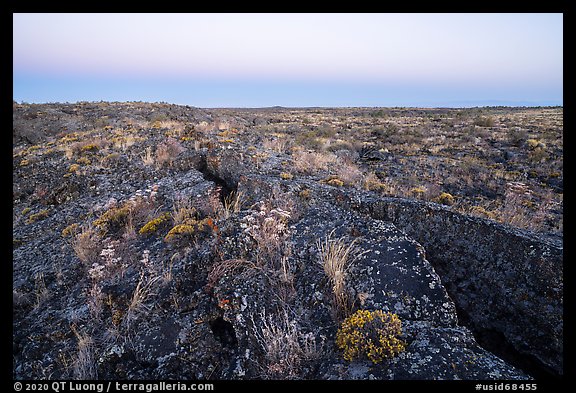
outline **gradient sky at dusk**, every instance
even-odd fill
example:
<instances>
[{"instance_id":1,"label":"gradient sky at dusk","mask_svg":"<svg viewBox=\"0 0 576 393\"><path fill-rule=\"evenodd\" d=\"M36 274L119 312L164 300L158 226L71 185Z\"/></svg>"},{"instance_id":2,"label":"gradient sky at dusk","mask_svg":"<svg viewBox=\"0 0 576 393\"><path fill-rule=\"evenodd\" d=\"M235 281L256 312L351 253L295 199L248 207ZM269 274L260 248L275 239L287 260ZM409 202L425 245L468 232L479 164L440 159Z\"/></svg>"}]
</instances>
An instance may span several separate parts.
<instances>
[{"instance_id":1,"label":"gradient sky at dusk","mask_svg":"<svg viewBox=\"0 0 576 393\"><path fill-rule=\"evenodd\" d=\"M563 14L317 14L13 14L13 99L19 102L135 101L165 102L203 107L322 106L431 106L538 105L563 105Z\"/></svg>"}]
</instances>

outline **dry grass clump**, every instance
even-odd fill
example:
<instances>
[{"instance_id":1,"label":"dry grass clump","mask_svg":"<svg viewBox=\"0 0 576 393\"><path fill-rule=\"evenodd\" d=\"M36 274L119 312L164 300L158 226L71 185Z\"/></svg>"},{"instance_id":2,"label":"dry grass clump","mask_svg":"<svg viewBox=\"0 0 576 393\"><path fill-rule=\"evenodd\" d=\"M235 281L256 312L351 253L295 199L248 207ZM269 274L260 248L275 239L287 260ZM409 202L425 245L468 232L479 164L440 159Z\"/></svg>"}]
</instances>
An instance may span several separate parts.
<instances>
[{"instance_id":1,"label":"dry grass clump","mask_svg":"<svg viewBox=\"0 0 576 393\"><path fill-rule=\"evenodd\" d=\"M102 249L101 240L97 230L90 226L86 228L82 229L82 231L73 236L71 243L73 249L76 255L81 261L89 266L96 262L100 259L100 253Z\"/></svg>"},{"instance_id":2,"label":"dry grass clump","mask_svg":"<svg viewBox=\"0 0 576 393\"><path fill-rule=\"evenodd\" d=\"M166 166L170 166L179 154L186 150L186 148L180 144L177 140L171 137L167 137L165 142L162 143L157 146L155 154L155 162L158 168Z\"/></svg>"},{"instance_id":3,"label":"dry grass clump","mask_svg":"<svg viewBox=\"0 0 576 393\"><path fill-rule=\"evenodd\" d=\"M174 201L172 211L172 218L175 225L185 224L193 222L198 218L198 213L197 209L193 206L192 201L188 198L180 196L177 196Z\"/></svg>"},{"instance_id":4,"label":"dry grass clump","mask_svg":"<svg viewBox=\"0 0 576 393\"><path fill-rule=\"evenodd\" d=\"M355 164L351 162L344 161L339 164L336 171L336 175L338 179L342 181L344 185L353 187L362 188L364 179L364 174L360 168Z\"/></svg>"},{"instance_id":5,"label":"dry grass clump","mask_svg":"<svg viewBox=\"0 0 576 393\"><path fill-rule=\"evenodd\" d=\"M254 316L252 316L252 321L256 339L263 353L263 361L259 365L262 371L263 377L267 379L297 379L301 378L302 368L306 361L318 358L320 355L320 346L317 344L315 335L311 333L306 334L302 333L296 321L291 319L285 310L273 315L266 315L265 311L260 312L257 316L259 324L255 323Z\"/></svg>"},{"instance_id":6,"label":"dry grass clump","mask_svg":"<svg viewBox=\"0 0 576 393\"><path fill-rule=\"evenodd\" d=\"M135 289L134 290L129 302L127 310L123 320L126 326L127 330L130 330L133 322L141 315L150 311L151 307L148 303L151 297L157 294L162 276L146 276L142 273Z\"/></svg>"},{"instance_id":7,"label":"dry grass clump","mask_svg":"<svg viewBox=\"0 0 576 393\"><path fill-rule=\"evenodd\" d=\"M214 287L222 277L223 277L227 274L235 274L241 269L245 267L249 267L253 268L254 264L246 260L242 259L228 259L223 261L215 262L207 276L207 283L204 289L208 292L211 292Z\"/></svg>"},{"instance_id":8,"label":"dry grass clump","mask_svg":"<svg viewBox=\"0 0 576 393\"><path fill-rule=\"evenodd\" d=\"M273 208L270 203L261 203L259 211L254 213L247 218L249 225L245 232L255 241L256 247L256 265L260 267L268 267L276 269L280 269L291 252L290 244L288 240L290 236L290 232L288 224L288 220L291 216L291 212L280 208Z\"/></svg>"},{"instance_id":9,"label":"dry grass clump","mask_svg":"<svg viewBox=\"0 0 576 393\"><path fill-rule=\"evenodd\" d=\"M350 263L360 255L355 246L355 240L348 244L344 238L333 238L334 229L323 240L319 240L315 243L319 251L319 261L323 268L329 280L331 286L336 315L340 317L349 315L352 309L352 299L346 288L346 282L347 270Z\"/></svg>"},{"instance_id":10,"label":"dry grass clump","mask_svg":"<svg viewBox=\"0 0 576 393\"><path fill-rule=\"evenodd\" d=\"M152 151L152 147L148 146L150 147L146 147L145 152L140 156L144 165L149 166L150 166L154 165L155 161L155 159L154 155Z\"/></svg>"},{"instance_id":11,"label":"dry grass clump","mask_svg":"<svg viewBox=\"0 0 576 393\"><path fill-rule=\"evenodd\" d=\"M71 159L76 156L80 156L86 154L94 154L108 146L109 142L102 138L97 136L92 136L86 135L87 139L80 141L72 143L63 147L66 158Z\"/></svg>"},{"instance_id":12,"label":"dry grass clump","mask_svg":"<svg viewBox=\"0 0 576 393\"><path fill-rule=\"evenodd\" d=\"M325 171L338 163L338 158L334 153L311 152L297 150L293 153L292 158L293 167L297 172L305 174L313 174L319 171Z\"/></svg>"},{"instance_id":13,"label":"dry grass clump","mask_svg":"<svg viewBox=\"0 0 576 393\"><path fill-rule=\"evenodd\" d=\"M142 225L151 220L155 210L155 196L159 187L154 185L147 196L139 189L135 195L121 204L119 204L116 200L112 200L106 205L107 209L91 224L100 231L98 232L102 235L122 236L128 239L136 237L136 227Z\"/></svg>"},{"instance_id":14,"label":"dry grass clump","mask_svg":"<svg viewBox=\"0 0 576 393\"><path fill-rule=\"evenodd\" d=\"M290 141L287 136L279 136L271 138L265 139L262 143L262 147L267 150L271 150L275 152L282 153L286 152L290 146Z\"/></svg>"},{"instance_id":15,"label":"dry grass clump","mask_svg":"<svg viewBox=\"0 0 576 393\"><path fill-rule=\"evenodd\" d=\"M244 195L242 191L233 191L229 194L223 198L223 208L220 217L224 219L228 219L232 215L239 212L242 208L243 201Z\"/></svg>"},{"instance_id":16,"label":"dry grass clump","mask_svg":"<svg viewBox=\"0 0 576 393\"><path fill-rule=\"evenodd\" d=\"M93 380L98 379L98 376L96 358L94 352L94 341L89 335L78 332L76 328L72 325L72 330L77 338L78 351L73 363L73 378L80 380Z\"/></svg>"}]
</instances>

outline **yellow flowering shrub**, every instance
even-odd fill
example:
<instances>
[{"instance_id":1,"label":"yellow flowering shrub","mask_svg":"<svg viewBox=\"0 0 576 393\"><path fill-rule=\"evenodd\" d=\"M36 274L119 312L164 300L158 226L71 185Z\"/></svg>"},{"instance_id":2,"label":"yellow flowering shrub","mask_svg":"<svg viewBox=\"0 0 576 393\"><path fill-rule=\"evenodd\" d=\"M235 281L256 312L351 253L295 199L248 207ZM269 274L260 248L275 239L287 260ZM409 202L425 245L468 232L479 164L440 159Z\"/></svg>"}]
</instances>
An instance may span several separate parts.
<instances>
[{"instance_id":1,"label":"yellow flowering shrub","mask_svg":"<svg viewBox=\"0 0 576 393\"><path fill-rule=\"evenodd\" d=\"M169 220L171 219L171 214L167 212L166 212L148 222L139 230L139 234L144 235L154 233L164 224Z\"/></svg>"},{"instance_id":2,"label":"yellow flowering shrub","mask_svg":"<svg viewBox=\"0 0 576 393\"><path fill-rule=\"evenodd\" d=\"M78 223L74 223L70 225L69 225L63 229L61 233L62 237L70 237L76 233L80 230L80 226Z\"/></svg>"},{"instance_id":3,"label":"yellow flowering shrub","mask_svg":"<svg viewBox=\"0 0 576 393\"><path fill-rule=\"evenodd\" d=\"M82 146L80 150L83 152L94 152L98 150L99 150L99 146L95 144L91 143Z\"/></svg>"},{"instance_id":4,"label":"yellow flowering shrub","mask_svg":"<svg viewBox=\"0 0 576 393\"><path fill-rule=\"evenodd\" d=\"M184 224L179 224L173 227L167 234L163 240L167 242L171 242L188 239L190 240L199 235L219 231L211 217L208 217L199 221L195 220L189 220Z\"/></svg>"},{"instance_id":5,"label":"yellow flowering shrub","mask_svg":"<svg viewBox=\"0 0 576 393\"><path fill-rule=\"evenodd\" d=\"M29 216L26 222L26 224L30 224L48 217L49 213L49 211L45 209L46 210L41 210L40 212L33 214Z\"/></svg>"},{"instance_id":6,"label":"yellow flowering shrub","mask_svg":"<svg viewBox=\"0 0 576 393\"><path fill-rule=\"evenodd\" d=\"M344 182L336 176L332 176L334 175L330 176L326 179L323 181L327 184L336 187L340 187L344 186Z\"/></svg>"},{"instance_id":7,"label":"yellow flowering shrub","mask_svg":"<svg viewBox=\"0 0 576 393\"><path fill-rule=\"evenodd\" d=\"M450 206L454 204L455 200L453 196L451 194L444 192L442 192L438 197L434 199L434 201L441 204Z\"/></svg>"},{"instance_id":8,"label":"yellow flowering shrub","mask_svg":"<svg viewBox=\"0 0 576 393\"><path fill-rule=\"evenodd\" d=\"M336 335L336 344L339 349L343 350L343 356L345 360L351 361L364 355L374 363L378 363L385 358L391 358L397 355L404 350L406 345L399 337L402 333L401 321L396 314L379 310L373 311L363 310L359 310L343 321Z\"/></svg>"},{"instance_id":9,"label":"yellow flowering shrub","mask_svg":"<svg viewBox=\"0 0 576 393\"><path fill-rule=\"evenodd\" d=\"M76 163L86 165L90 165L91 163L90 159L89 159L85 157L79 157L76 161Z\"/></svg>"},{"instance_id":10,"label":"yellow flowering shrub","mask_svg":"<svg viewBox=\"0 0 576 393\"><path fill-rule=\"evenodd\" d=\"M108 210L97 219L93 223L102 233L115 232L124 227L128 222L131 211L129 206L118 207L112 208Z\"/></svg>"}]
</instances>

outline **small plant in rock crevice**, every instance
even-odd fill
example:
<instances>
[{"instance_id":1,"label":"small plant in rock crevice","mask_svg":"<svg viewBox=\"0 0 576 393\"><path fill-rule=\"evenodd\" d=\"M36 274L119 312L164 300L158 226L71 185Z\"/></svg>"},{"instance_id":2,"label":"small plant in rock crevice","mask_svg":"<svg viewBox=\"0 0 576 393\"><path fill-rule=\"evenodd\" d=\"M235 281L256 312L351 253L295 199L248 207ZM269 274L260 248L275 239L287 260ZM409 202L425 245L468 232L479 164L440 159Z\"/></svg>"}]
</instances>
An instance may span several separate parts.
<instances>
[{"instance_id":1,"label":"small plant in rock crevice","mask_svg":"<svg viewBox=\"0 0 576 393\"><path fill-rule=\"evenodd\" d=\"M319 240L316 243L319 253L319 261L322 266L331 286L335 311L337 316L346 316L351 312L352 306L352 299L346 288L346 282L347 272L349 265L354 259L361 256L355 247L355 240L347 245L344 238L332 238L335 229L325 237L323 241Z\"/></svg>"}]
</instances>

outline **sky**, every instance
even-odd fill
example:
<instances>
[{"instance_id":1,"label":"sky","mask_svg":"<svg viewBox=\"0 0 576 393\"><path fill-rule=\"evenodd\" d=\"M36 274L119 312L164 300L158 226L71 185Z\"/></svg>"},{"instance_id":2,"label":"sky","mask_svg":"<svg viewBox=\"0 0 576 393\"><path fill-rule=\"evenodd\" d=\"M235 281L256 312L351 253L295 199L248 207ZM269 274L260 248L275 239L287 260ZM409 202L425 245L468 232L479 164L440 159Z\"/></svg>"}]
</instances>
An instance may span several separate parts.
<instances>
[{"instance_id":1,"label":"sky","mask_svg":"<svg viewBox=\"0 0 576 393\"><path fill-rule=\"evenodd\" d=\"M518 106L563 105L563 15L559 13L402 14L362 13L129 14L17 13L13 15L13 99L18 102L136 101L163 102L201 107L312 107L372 106L458 107L502 105Z\"/></svg>"}]
</instances>

